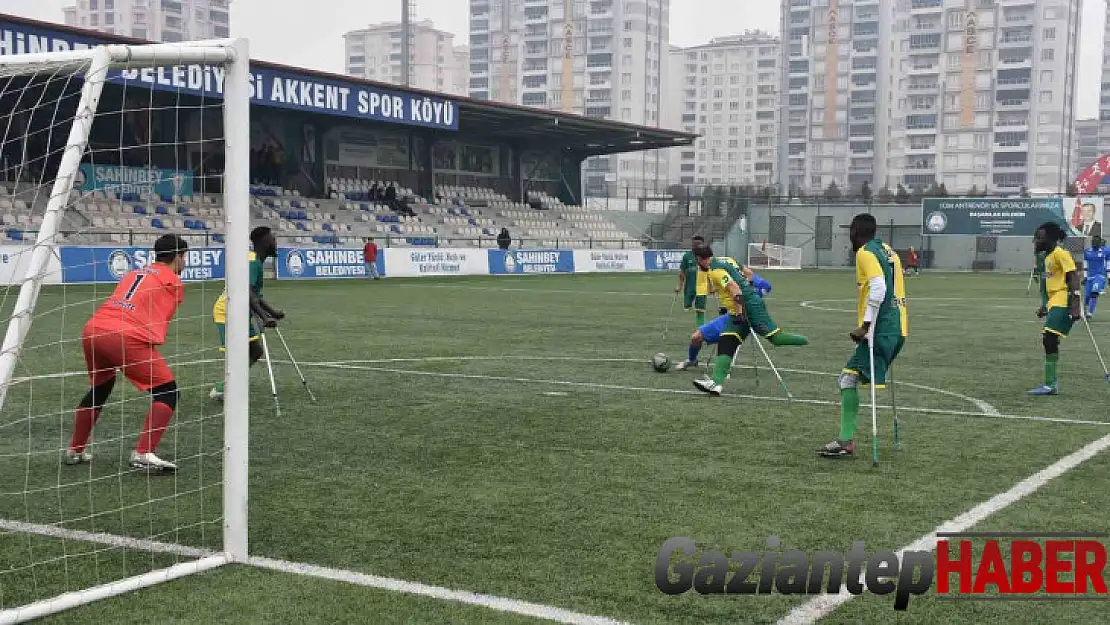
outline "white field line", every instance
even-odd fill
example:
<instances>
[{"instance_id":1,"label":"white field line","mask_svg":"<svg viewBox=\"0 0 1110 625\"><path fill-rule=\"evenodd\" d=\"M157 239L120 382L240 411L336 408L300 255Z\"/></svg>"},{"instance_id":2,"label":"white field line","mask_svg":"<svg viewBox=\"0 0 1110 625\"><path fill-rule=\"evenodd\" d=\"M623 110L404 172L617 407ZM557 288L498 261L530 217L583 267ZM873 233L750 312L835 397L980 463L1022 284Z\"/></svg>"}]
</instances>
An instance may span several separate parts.
<instances>
[{"instance_id":1,"label":"white field line","mask_svg":"<svg viewBox=\"0 0 1110 625\"><path fill-rule=\"evenodd\" d=\"M401 375L409 374L427 377L465 379L586 388L627 392L640 392L681 395L704 395L698 391L688 390L627 386L610 384L475 374L432 372L387 367L369 366L378 363L401 363L427 361L445 362L460 361L531 359L606 362L641 362L637 359L616 358L543 357L519 356L446 356L444 357L408 358L300 363L304 367L311 367L371 371ZM1110 422L1054 417L1003 414L990 404L983 400L952 392L896 380L895 385L911 386L963 399L980 407L980 411L963 411L906 406L900 404L896 407L902 411L925 414L1040 422L1090 426L1109 427ZM839 406L839 402L829 400L796 398L792 400L782 396L770 396L734 393L728 393L717 399L728 398L748 399L827 406ZM782 372L816 375L836 375L831 373L797 369L779 368ZM890 405L879 405L879 410L890 410ZM870 403L860 403L865 407L870 408Z\"/></svg>"},{"instance_id":2,"label":"white field line","mask_svg":"<svg viewBox=\"0 0 1110 625\"><path fill-rule=\"evenodd\" d=\"M1110 448L1110 435L1106 435L1018 483L1010 489L993 497L962 514L936 527L934 531L919 538L897 552L900 558L905 551L935 551L939 533L953 533L964 532L1045 486L1051 481ZM840 594L818 596L798 606L777 622L777 625L810 625L829 615L855 596L842 587Z\"/></svg>"},{"instance_id":3,"label":"white field line","mask_svg":"<svg viewBox=\"0 0 1110 625\"><path fill-rule=\"evenodd\" d=\"M333 361L309 363L300 363L318 367L419 362L453 362L514 360L531 361L609 362L642 363L643 359L629 358L600 358L578 357L506 355L504 356L450 356L419 358L399 358ZM895 381L896 385L916 388L961 399L975 405L984 414L990 416L998 416L1001 412L990 403L980 399L954 392L914 383ZM779 367L780 372L796 373L807 375L836 376L840 374L812 370L784 368ZM732 369L749 369L757 367L749 365L734 365Z\"/></svg>"},{"instance_id":4,"label":"white field line","mask_svg":"<svg viewBox=\"0 0 1110 625\"><path fill-rule=\"evenodd\" d=\"M246 564L260 568L397 592L484 607L501 612L518 614L570 625L629 625L615 619L578 613L552 606L527 602L509 598L482 594L345 570L254 556L247 559ZM94 533L46 525L0 519L0 530L38 535L45 537L94 543L116 548L177 555L193 558L203 558L221 555L214 551L149 540L103 533Z\"/></svg>"}]
</instances>

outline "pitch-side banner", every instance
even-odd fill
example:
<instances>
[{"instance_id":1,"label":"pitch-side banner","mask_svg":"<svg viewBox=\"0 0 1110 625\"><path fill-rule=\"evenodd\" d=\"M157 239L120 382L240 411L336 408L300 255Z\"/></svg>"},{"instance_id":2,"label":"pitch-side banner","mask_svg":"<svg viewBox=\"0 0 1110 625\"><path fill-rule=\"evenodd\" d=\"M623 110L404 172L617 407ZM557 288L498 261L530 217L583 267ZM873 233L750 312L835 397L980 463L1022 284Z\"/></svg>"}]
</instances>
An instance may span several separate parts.
<instances>
[{"instance_id":1,"label":"pitch-side banner","mask_svg":"<svg viewBox=\"0 0 1110 625\"><path fill-rule=\"evenodd\" d=\"M575 261L574 250L531 250L518 249L514 250L488 250L488 271L490 275L521 274L567 273L575 273Z\"/></svg>"},{"instance_id":2,"label":"pitch-side banner","mask_svg":"<svg viewBox=\"0 0 1110 625\"><path fill-rule=\"evenodd\" d=\"M117 282L131 270L141 268L153 262L155 257L153 250L141 247L95 247L66 246L59 248L62 281L67 284L86 283ZM223 248L191 248L186 253L186 267L181 276L183 281L221 280L225 278L225 252Z\"/></svg>"},{"instance_id":3,"label":"pitch-side banner","mask_svg":"<svg viewBox=\"0 0 1110 625\"><path fill-rule=\"evenodd\" d=\"M362 248L279 248L276 261L277 277L283 279L355 278L368 276L369 273ZM384 250L380 250L375 264L380 275L384 277L386 266L384 259Z\"/></svg>"},{"instance_id":4,"label":"pitch-side banner","mask_svg":"<svg viewBox=\"0 0 1110 625\"><path fill-rule=\"evenodd\" d=\"M32 247L28 246L0 246L0 285L10 286L19 285L24 278L30 260ZM61 284L61 267L56 255L50 254L47 261L47 270L44 279L44 284Z\"/></svg>"},{"instance_id":5,"label":"pitch-side banner","mask_svg":"<svg viewBox=\"0 0 1110 625\"><path fill-rule=\"evenodd\" d=\"M1040 198L930 198L922 200L922 235L932 235L1030 237L1039 225L1046 222L1056 222L1072 234L1079 235L1078 229L1072 226L1069 217L1078 199L1080 207L1097 199L1099 204L1097 214L1101 216L1101 198L1084 199L1060 197Z\"/></svg>"},{"instance_id":6,"label":"pitch-side banner","mask_svg":"<svg viewBox=\"0 0 1110 625\"><path fill-rule=\"evenodd\" d=\"M642 250L587 250L574 250L574 269L576 273L609 272L645 272L645 258Z\"/></svg>"},{"instance_id":7,"label":"pitch-side banner","mask_svg":"<svg viewBox=\"0 0 1110 625\"><path fill-rule=\"evenodd\" d=\"M680 267L682 259L687 250L644 250L644 255L645 271L678 271Z\"/></svg>"},{"instance_id":8,"label":"pitch-side banner","mask_svg":"<svg viewBox=\"0 0 1110 625\"><path fill-rule=\"evenodd\" d=\"M390 248L385 251L385 261L386 275L396 277L446 276L461 275L483 275L487 273L488 265L488 250L473 248L454 248L412 249Z\"/></svg>"}]
</instances>

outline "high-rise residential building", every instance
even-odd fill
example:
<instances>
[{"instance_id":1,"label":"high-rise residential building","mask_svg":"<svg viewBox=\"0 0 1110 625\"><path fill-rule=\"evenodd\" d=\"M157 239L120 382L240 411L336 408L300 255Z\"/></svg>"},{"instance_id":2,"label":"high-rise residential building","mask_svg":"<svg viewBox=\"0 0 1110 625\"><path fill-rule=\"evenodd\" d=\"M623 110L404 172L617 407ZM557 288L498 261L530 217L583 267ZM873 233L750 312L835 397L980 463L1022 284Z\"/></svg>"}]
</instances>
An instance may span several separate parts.
<instances>
[{"instance_id":1,"label":"high-rise residential building","mask_svg":"<svg viewBox=\"0 0 1110 625\"><path fill-rule=\"evenodd\" d=\"M232 0L79 0L76 4L63 9L65 24L73 26L152 41L171 42L230 37L230 5Z\"/></svg>"},{"instance_id":2,"label":"high-rise residential building","mask_svg":"<svg viewBox=\"0 0 1110 625\"><path fill-rule=\"evenodd\" d=\"M669 0L470 0L470 95L475 98L562 110L592 116L652 126L661 126L669 31ZM583 178L586 195L626 196L665 189L668 170L665 151L592 158L584 167Z\"/></svg>"},{"instance_id":3,"label":"high-rise residential building","mask_svg":"<svg viewBox=\"0 0 1110 625\"><path fill-rule=\"evenodd\" d=\"M871 0L787 0L783 8L784 47L788 66L785 75L785 156L780 154L789 185L815 193L833 181L857 190L865 180L874 188L925 188L942 183L953 194L975 188L1010 194L1024 188L1063 191L1071 173L1079 0L1065 0L1051 5L1033 0L910 0L894 3Z\"/></svg>"},{"instance_id":4,"label":"high-rise residential building","mask_svg":"<svg viewBox=\"0 0 1110 625\"><path fill-rule=\"evenodd\" d=\"M943 183L950 192L964 192L972 187L1010 194L1023 188L1062 192L1071 181L1073 155L1079 0L1068 0L1052 4L1030 0L991 1L969 0L964 7L954 8L940 0L910 0L908 15L898 15L899 28L893 43L899 55L889 100L893 112L886 183L918 188Z\"/></svg>"},{"instance_id":5,"label":"high-rise residential building","mask_svg":"<svg viewBox=\"0 0 1110 625\"><path fill-rule=\"evenodd\" d=\"M453 53L454 65L452 69L451 77L452 81L450 86L446 91L454 95L469 95L469 72L470 56L469 47L464 45L454 46Z\"/></svg>"},{"instance_id":6,"label":"high-rise residential building","mask_svg":"<svg viewBox=\"0 0 1110 625\"><path fill-rule=\"evenodd\" d=\"M1096 118L1076 120L1073 145L1072 165L1068 182L1073 182L1079 173L1092 164L1104 154L1103 145L1100 135L1100 121Z\"/></svg>"},{"instance_id":7,"label":"high-rise residential building","mask_svg":"<svg viewBox=\"0 0 1110 625\"><path fill-rule=\"evenodd\" d=\"M668 72L671 85L667 91L666 124L701 135L694 145L671 150L671 181L683 184L710 185L749 185L764 187L774 184L779 150L778 121L781 56L781 39L764 32L757 31L735 36L716 38L704 45L682 49L671 46Z\"/></svg>"},{"instance_id":8,"label":"high-rise residential building","mask_svg":"<svg viewBox=\"0 0 1110 625\"><path fill-rule=\"evenodd\" d=\"M398 22L385 22L344 34L346 74L399 85L403 83L402 68L402 24ZM435 91L465 95L466 91L458 92L454 90L460 68L453 34L435 28L431 20L410 23L410 73L409 86ZM466 73L466 64L460 70Z\"/></svg>"},{"instance_id":9,"label":"high-rise residential building","mask_svg":"<svg viewBox=\"0 0 1110 625\"><path fill-rule=\"evenodd\" d=\"M894 3L877 0L785 0L782 4L781 28L784 69L781 73L778 178L781 192L819 193L834 183L842 190L859 189L865 181L874 186L884 172L890 106L883 96L894 61L890 45L893 27L896 23Z\"/></svg>"}]
</instances>

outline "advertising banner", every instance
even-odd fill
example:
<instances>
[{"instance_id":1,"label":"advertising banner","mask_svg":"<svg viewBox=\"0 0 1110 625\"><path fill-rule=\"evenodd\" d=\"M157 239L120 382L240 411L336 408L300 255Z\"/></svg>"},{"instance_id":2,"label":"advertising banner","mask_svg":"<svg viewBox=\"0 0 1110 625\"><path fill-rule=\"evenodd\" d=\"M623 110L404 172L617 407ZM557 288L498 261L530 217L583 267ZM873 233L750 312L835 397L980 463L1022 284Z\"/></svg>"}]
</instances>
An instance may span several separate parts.
<instances>
[{"instance_id":1,"label":"advertising banner","mask_svg":"<svg viewBox=\"0 0 1110 625\"><path fill-rule=\"evenodd\" d=\"M88 247L67 246L59 248L62 278L65 284L84 283L116 282L131 270L141 268L153 262L155 257L152 249L141 247ZM193 248L186 251L186 267L181 276L183 281L223 280L225 276L225 252L223 248Z\"/></svg>"},{"instance_id":2,"label":"advertising banner","mask_svg":"<svg viewBox=\"0 0 1110 625\"><path fill-rule=\"evenodd\" d=\"M101 190L113 192L117 194L156 194L162 197L185 196L193 196L193 175L191 171L165 170L154 168L128 167L105 165L94 165L86 163L80 166L74 187L84 191L94 191Z\"/></svg>"},{"instance_id":3,"label":"advertising banner","mask_svg":"<svg viewBox=\"0 0 1110 625\"><path fill-rule=\"evenodd\" d=\"M645 271L668 271L677 272L680 268L681 261L687 250L644 250Z\"/></svg>"},{"instance_id":4,"label":"advertising banner","mask_svg":"<svg viewBox=\"0 0 1110 625\"><path fill-rule=\"evenodd\" d=\"M573 250L488 250L488 270L490 275L530 274L551 273L574 273L575 269L574 254Z\"/></svg>"},{"instance_id":5,"label":"advertising banner","mask_svg":"<svg viewBox=\"0 0 1110 625\"><path fill-rule=\"evenodd\" d=\"M643 272L645 268L645 258L642 250L575 250L573 254L575 273L612 272Z\"/></svg>"},{"instance_id":6,"label":"advertising banner","mask_svg":"<svg viewBox=\"0 0 1110 625\"><path fill-rule=\"evenodd\" d=\"M16 245L12 246L0 246L0 285L10 286L19 285L24 277L30 260L32 247L30 245L24 246ZM47 284L61 284L61 267L56 255L51 254L47 262L47 271L43 281Z\"/></svg>"},{"instance_id":7,"label":"advertising banner","mask_svg":"<svg viewBox=\"0 0 1110 625\"><path fill-rule=\"evenodd\" d=\"M365 262L365 257L361 248L279 248L277 258L277 279L356 278L366 278L369 274ZM380 250L376 262L379 275L385 276L384 250Z\"/></svg>"},{"instance_id":8,"label":"advertising banner","mask_svg":"<svg viewBox=\"0 0 1110 625\"><path fill-rule=\"evenodd\" d=\"M385 264L387 276L394 277L443 276L460 275L486 275L488 270L488 250L472 248L450 249L402 249L390 248L385 252Z\"/></svg>"},{"instance_id":9,"label":"advertising banner","mask_svg":"<svg viewBox=\"0 0 1110 625\"><path fill-rule=\"evenodd\" d=\"M1093 236L1089 232L1100 232L1103 212L1102 198L1041 197L1041 198L929 198L922 200L922 235L1030 237L1040 224L1051 221L1058 223L1072 236Z\"/></svg>"}]
</instances>

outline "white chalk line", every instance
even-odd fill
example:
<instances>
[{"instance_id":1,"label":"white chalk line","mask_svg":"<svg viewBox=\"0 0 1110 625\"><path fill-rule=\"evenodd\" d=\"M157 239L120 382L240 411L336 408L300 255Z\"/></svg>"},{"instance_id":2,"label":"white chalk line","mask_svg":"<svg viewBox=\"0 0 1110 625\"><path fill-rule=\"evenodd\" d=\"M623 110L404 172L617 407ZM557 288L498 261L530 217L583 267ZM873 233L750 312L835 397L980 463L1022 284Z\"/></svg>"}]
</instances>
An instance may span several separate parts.
<instances>
[{"instance_id":1,"label":"white chalk line","mask_svg":"<svg viewBox=\"0 0 1110 625\"><path fill-rule=\"evenodd\" d=\"M827 312L850 313L854 314L858 312L854 309L839 308L820 305L826 303L857 303L855 299L838 298L834 299L803 300L799 302L800 307ZM968 303L968 298L941 297L916 297L907 299L911 305L915 302L921 302L940 303L949 302L953 304L962 303ZM988 297L984 298L975 298L975 310L985 308L978 304L985 301L1028 301L1028 298L1006 297ZM1012 305L1010 306L986 306L986 308L992 308L1010 310L1019 310L1019 306Z\"/></svg>"},{"instance_id":2,"label":"white chalk line","mask_svg":"<svg viewBox=\"0 0 1110 625\"><path fill-rule=\"evenodd\" d=\"M610 618L579 613L552 606L496 596L367 574L355 571L325 567L311 564L252 556L243 563L254 567L407 594L484 607L500 612L517 614L570 625L630 625ZM191 558L199 558L221 555L217 551L112 534L88 532L48 525L0 519L0 531L16 532L52 538L93 543L116 548L175 555Z\"/></svg>"},{"instance_id":3,"label":"white chalk line","mask_svg":"<svg viewBox=\"0 0 1110 625\"><path fill-rule=\"evenodd\" d=\"M334 361L315 363L298 363L305 367L329 368L343 370L370 371L402 375L412 375L445 379L463 379L586 388L627 392L639 392L678 395L705 396L700 391L690 390L627 386L611 384L476 374L433 372L396 368L370 366L356 363L369 361ZM991 410L965 411L917 407L898 405L897 410L922 414L1037 422L1106 427L1110 426L1110 422L1053 417L1003 414L990 404L982 403ZM826 406L840 406L839 401L799 398L790 399L782 396L771 396L735 393L728 393L714 400L732 398ZM460 357L437 357L440 362L464 359L477 360L509 360L511 356L491 357ZM779 368L784 372L819 375L837 375L826 372ZM611 362L641 362L634 359L624 359L582 358L583 361ZM386 362L412 362L424 360L419 358L382 359ZM974 403L983 401L956 394L952 394ZM952 392L915 385L922 388L948 394ZM891 411L890 405L878 405L878 410ZM545 360L557 360L557 357L529 357ZM860 403L864 407L870 408L870 403ZM895 385L911 385L899 381Z\"/></svg>"},{"instance_id":4,"label":"white chalk line","mask_svg":"<svg viewBox=\"0 0 1110 625\"><path fill-rule=\"evenodd\" d=\"M1021 481L1008 490L999 494L935 528L933 532L925 535L898 550L899 559L907 551L935 551L939 533L957 533L966 531L1045 486L1051 481L1110 448L1110 435L1107 435L1062 458L1039 472ZM842 587L840 594L819 596L809 600L792 610L778 621L776 625L810 625L828 616L839 607L855 597Z\"/></svg>"},{"instance_id":5,"label":"white chalk line","mask_svg":"<svg viewBox=\"0 0 1110 625\"><path fill-rule=\"evenodd\" d=\"M436 362L497 361L510 360L537 361L604 362L643 363L643 359L629 358L595 358L585 357L551 356L504 355L506 356L446 356L422 358L398 358L332 361L309 363L300 363L320 367L352 365L402 363L431 361ZM911 387L964 400L976 406L984 415L997 416L1002 413L989 402L962 394L915 383L896 381L895 385ZM806 375L837 376L840 374L810 370L783 368L779 367L779 371ZM734 365L733 369L752 369L757 368L749 365ZM692 391L682 391L693 394L699 394Z\"/></svg>"}]
</instances>

